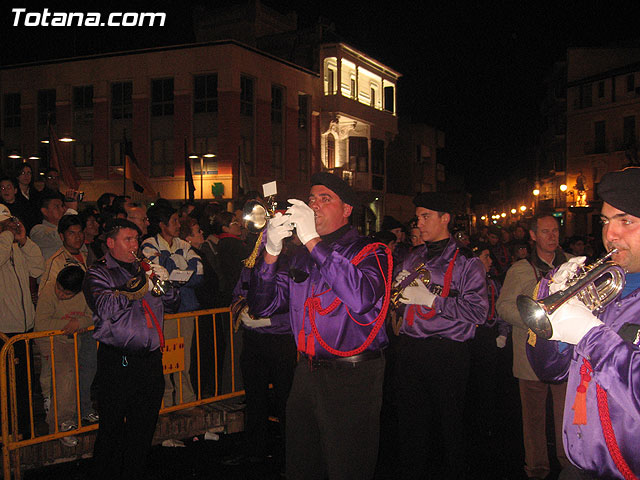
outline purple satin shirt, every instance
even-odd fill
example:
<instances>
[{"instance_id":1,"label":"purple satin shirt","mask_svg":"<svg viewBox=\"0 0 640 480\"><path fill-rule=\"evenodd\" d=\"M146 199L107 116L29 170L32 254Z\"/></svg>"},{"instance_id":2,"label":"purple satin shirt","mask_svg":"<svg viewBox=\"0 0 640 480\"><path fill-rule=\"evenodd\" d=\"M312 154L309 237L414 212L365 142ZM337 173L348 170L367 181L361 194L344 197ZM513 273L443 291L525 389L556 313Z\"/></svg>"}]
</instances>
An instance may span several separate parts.
<instances>
[{"instance_id":1,"label":"purple satin shirt","mask_svg":"<svg viewBox=\"0 0 640 480\"><path fill-rule=\"evenodd\" d=\"M635 475L640 478L640 347L622 339L616 332L627 322L640 324L640 288L626 297L612 302L598 317L606 325L593 328L574 346L537 337L535 347L527 344L527 355L535 372L541 380L559 381L568 377L567 394L564 411L563 441L566 453L571 462L580 468L592 472L598 476L622 478L609 453L603 434L599 416L596 394L596 382L607 392L610 415L613 430L623 457ZM574 425L572 408L581 379L580 374L583 358L588 358L594 371L587 389L587 425ZM542 279L537 298L543 298L549 294L547 279Z\"/></svg>"},{"instance_id":2,"label":"purple satin shirt","mask_svg":"<svg viewBox=\"0 0 640 480\"><path fill-rule=\"evenodd\" d=\"M292 333L288 311L281 313L276 313L270 317L271 325L262 327L251 328L242 323L242 327L258 333L269 334L286 334L291 335ZM233 292L233 302L237 301L240 296L246 298L251 275L251 268L243 267L237 284Z\"/></svg>"},{"instance_id":3,"label":"purple satin shirt","mask_svg":"<svg viewBox=\"0 0 640 480\"><path fill-rule=\"evenodd\" d=\"M97 262L89 268L85 276L83 287L84 294L88 305L93 312L94 329L93 338L101 343L133 353L141 353L153 351L160 347L159 336L157 330L153 324L149 328L141 300L146 300L156 317L161 328L163 324L165 308L171 311L176 311L179 305L180 298L178 289L172 287L166 295L159 297L154 296L148 291L142 299L136 300L130 300L125 296L116 292L117 288L124 285L132 276L107 253L103 259Z\"/></svg>"},{"instance_id":4,"label":"purple satin shirt","mask_svg":"<svg viewBox=\"0 0 640 480\"><path fill-rule=\"evenodd\" d=\"M407 323L406 315L409 305L404 310L404 319L400 333L418 338L424 338L438 336L456 341L463 342L474 337L476 325L483 325L487 319L489 306L486 279L486 271L480 259L475 257L468 258L459 252L454 265L450 289L458 293L447 297L437 296L432 307L436 310L436 315L427 320L423 319L416 315L412 327ZM451 236L449 242L441 255L433 258L424 264L431 274L431 283L437 285L444 286L444 277L458 246ZM402 269L412 272L426 259L426 246L413 250L408 256L403 263ZM429 309L418 306L414 307L422 312L427 313Z\"/></svg>"},{"instance_id":5,"label":"purple satin shirt","mask_svg":"<svg viewBox=\"0 0 640 480\"><path fill-rule=\"evenodd\" d=\"M330 347L342 351L349 351L362 345L372 329L376 318L381 310L384 298L385 286L383 274L387 275L389 259L381 247L370 253L356 266L350 262L365 246L371 243L370 239L360 235L355 228L350 227L343 236L332 244L322 241L316 245L311 253L301 247L290 260L288 266L309 274L307 280L297 283L289 276L287 267L280 266L280 261L270 265L260 260L253 270L248 295L248 302L251 312L266 318L289 309L290 322L295 339L298 344L300 331L304 330L306 339L312 333L308 313L304 307L306 299L314 295L318 296L323 309L330 305L337 296L342 301L335 310L325 316L316 314L315 321L321 337ZM384 328L380 328L367 350L376 351L387 347L388 341ZM315 341L315 355L321 359L336 358Z\"/></svg>"}]
</instances>

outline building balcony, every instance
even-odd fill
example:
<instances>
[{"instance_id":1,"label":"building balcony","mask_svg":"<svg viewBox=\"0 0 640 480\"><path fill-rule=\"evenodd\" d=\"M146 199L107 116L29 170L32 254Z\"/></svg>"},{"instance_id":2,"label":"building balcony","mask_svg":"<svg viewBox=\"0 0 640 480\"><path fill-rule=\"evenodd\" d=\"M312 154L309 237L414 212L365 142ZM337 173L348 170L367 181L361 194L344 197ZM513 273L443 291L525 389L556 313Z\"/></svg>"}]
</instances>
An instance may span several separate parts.
<instances>
[{"instance_id":1,"label":"building balcony","mask_svg":"<svg viewBox=\"0 0 640 480\"><path fill-rule=\"evenodd\" d=\"M371 106L362 103L355 99L346 97L338 93L333 95L326 95L322 97L321 105L323 113L330 112L333 114L340 113L356 118L360 119L370 124L373 124L385 131L393 133L397 133L397 116L391 112L384 110L377 109Z\"/></svg>"}]
</instances>

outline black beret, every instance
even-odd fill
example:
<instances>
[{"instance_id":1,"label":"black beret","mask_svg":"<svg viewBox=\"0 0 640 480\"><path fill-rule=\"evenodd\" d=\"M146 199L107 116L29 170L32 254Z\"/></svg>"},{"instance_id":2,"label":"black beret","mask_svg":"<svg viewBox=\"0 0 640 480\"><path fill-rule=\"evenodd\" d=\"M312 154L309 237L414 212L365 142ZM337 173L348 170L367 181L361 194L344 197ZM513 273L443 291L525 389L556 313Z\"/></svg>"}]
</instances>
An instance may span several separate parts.
<instances>
[{"instance_id":1,"label":"black beret","mask_svg":"<svg viewBox=\"0 0 640 480\"><path fill-rule=\"evenodd\" d=\"M343 202L353 206L357 206L357 195L347 183L339 177L333 174L326 172L319 172L312 175L311 180L311 185L323 185L335 193Z\"/></svg>"},{"instance_id":2,"label":"black beret","mask_svg":"<svg viewBox=\"0 0 640 480\"><path fill-rule=\"evenodd\" d=\"M607 173L602 178L597 188L598 194L603 201L624 212L640 218L640 167L629 167L622 170Z\"/></svg>"},{"instance_id":3,"label":"black beret","mask_svg":"<svg viewBox=\"0 0 640 480\"><path fill-rule=\"evenodd\" d=\"M382 226L382 230L386 230L389 231L398 228L403 228L403 224L400 222L395 218L393 216L385 215L383 218Z\"/></svg>"},{"instance_id":4,"label":"black beret","mask_svg":"<svg viewBox=\"0 0 640 480\"><path fill-rule=\"evenodd\" d=\"M420 207L439 212L452 214L456 212L457 206L452 196L442 192L424 192L418 194L413 200L413 202L416 207Z\"/></svg>"}]
</instances>

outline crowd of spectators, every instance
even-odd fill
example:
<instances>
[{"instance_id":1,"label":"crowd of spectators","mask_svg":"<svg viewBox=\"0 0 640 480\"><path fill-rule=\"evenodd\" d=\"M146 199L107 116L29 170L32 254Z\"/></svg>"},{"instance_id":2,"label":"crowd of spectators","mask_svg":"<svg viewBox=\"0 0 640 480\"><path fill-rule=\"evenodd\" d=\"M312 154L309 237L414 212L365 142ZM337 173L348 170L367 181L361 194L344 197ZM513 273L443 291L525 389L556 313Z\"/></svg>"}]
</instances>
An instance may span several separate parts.
<instances>
[{"instance_id":1,"label":"crowd of spectators","mask_svg":"<svg viewBox=\"0 0 640 480\"><path fill-rule=\"evenodd\" d=\"M81 289L85 272L106 253L105 225L112 219L127 218L141 230L140 252L152 262L159 263L169 270L189 270L193 272L187 281L173 283L180 290L181 312L229 306L232 291L247 253L244 235L233 215L217 202L200 205L185 203L177 211L167 199L157 198L149 207L133 202L131 196L104 193L93 203L83 203L81 193L73 191L59 192L58 171L49 168L44 175L44 188L34 188L32 167L25 162L16 177L0 177L0 275L3 291L0 307L4 314L0 320L0 332L10 336L37 331L61 330L63 334L32 341L29 350L23 340L15 344L18 432L24 438L45 433L63 432L77 428L80 419L84 425L99 421L99 406L96 399L96 342L88 329L92 324L92 315ZM193 317L181 318L180 335L185 340L185 360L182 387L178 387L177 375L167 375L164 406L193 401L198 393L203 397L222 393L224 355L230 331L209 315L199 318L200 348L196 348ZM178 337L176 320L165 323L165 337ZM194 365L198 349L201 356L201 379L199 392ZM214 337L218 343L218 390L214 378ZM65 436L60 441L69 448L78 444L76 436ZM34 429L31 430L29 388L32 392ZM75 359L77 350L79 392L76 392ZM40 368L32 368L30 386L27 364ZM75 405L79 393L80 405Z\"/></svg>"}]
</instances>

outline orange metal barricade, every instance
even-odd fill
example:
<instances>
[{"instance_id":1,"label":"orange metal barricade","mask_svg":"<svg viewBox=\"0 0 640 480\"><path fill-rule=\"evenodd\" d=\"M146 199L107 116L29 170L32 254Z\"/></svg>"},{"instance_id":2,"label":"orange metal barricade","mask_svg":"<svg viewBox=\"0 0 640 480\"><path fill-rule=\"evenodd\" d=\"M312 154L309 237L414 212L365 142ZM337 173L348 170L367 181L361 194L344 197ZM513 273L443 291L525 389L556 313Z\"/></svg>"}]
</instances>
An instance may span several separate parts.
<instances>
[{"instance_id":1,"label":"orange metal barricade","mask_svg":"<svg viewBox=\"0 0 640 480\"><path fill-rule=\"evenodd\" d=\"M80 397L78 352L78 334L73 334L77 428L63 432L59 432L55 362L54 338L63 335L61 330L20 334L10 337L0 333L0 341L4 342L0 354L0 409L2 424L2 442L3 478L10 479L12 470L16 480L21 478L20 458L20 449L32 445L52 441L67 436L98 430L98 424L82 425ZM183 402L182 376L187 373L182 371L177 372L179 389L175 405L161 408L160 414L168 413L243 395L245 390L237 390L235 364L234 338L235 334L230 315L225 319L223 314L231 312L229 308L211 309L165 315L164 322L176 321L180 338L182 322L184 318L193 317L196 341L196 360L197 384L196 400L187 403ZM51 360L51 409L53 409L54 432L44 435L36 435L32 383L34 377L30 351L32 347L31 340L47 338ZM14 345L19 342L24 342L27 362L26 368L28 385L28 408L30 432L30 438L24 439L18 434L18 407ZM214 395L203 398L202 390L199 317L211 314L213 333ZM231 375L231 390L224 393L220 385L218 358L218 340L216 322L229 321L229 340Z\"/></svg>"}]
</instances>

